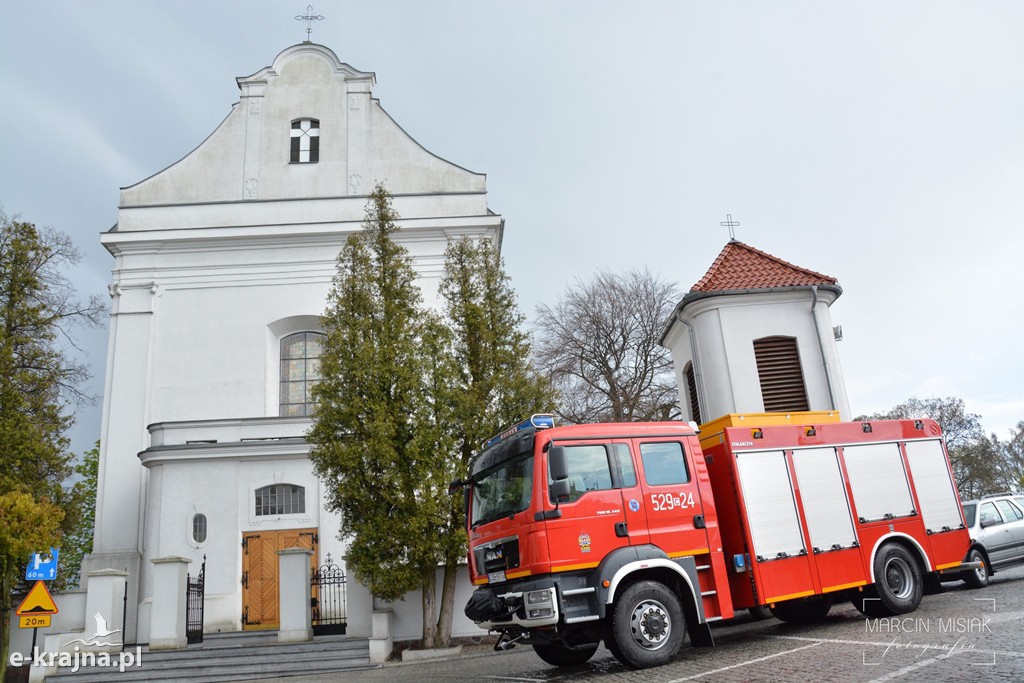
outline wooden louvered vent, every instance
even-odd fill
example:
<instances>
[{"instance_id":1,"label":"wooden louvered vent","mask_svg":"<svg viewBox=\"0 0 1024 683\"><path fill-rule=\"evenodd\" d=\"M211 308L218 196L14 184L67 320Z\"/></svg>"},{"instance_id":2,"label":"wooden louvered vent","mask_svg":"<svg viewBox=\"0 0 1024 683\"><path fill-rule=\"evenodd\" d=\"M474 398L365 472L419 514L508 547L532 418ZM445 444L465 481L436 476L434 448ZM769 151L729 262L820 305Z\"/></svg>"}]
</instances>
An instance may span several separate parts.
<instances>
[{"instance_id":1,"label":"wooden louvered vent","mask_svg":"<svg viewBox=\"0 0 1024 683\"><path fill-rule=\"evenodd\" d=\"M688 363L685 369L685 375L687 386L689 403L691 411L691 419L698 424L702 423L701 415L694 372L692 363Z\"/></svg>"},{"instance_id":2,"label":"wooden louvered vent","mask_svg":"<svg viewBox=\"0 0 1024 683\"><path fill-rule=\"evenodd\" d=\"M809 407L804 380L802 373L796 339L789 337L768 337L753 341L765 412L808 411Z\"/></svg>"}]
</instances>

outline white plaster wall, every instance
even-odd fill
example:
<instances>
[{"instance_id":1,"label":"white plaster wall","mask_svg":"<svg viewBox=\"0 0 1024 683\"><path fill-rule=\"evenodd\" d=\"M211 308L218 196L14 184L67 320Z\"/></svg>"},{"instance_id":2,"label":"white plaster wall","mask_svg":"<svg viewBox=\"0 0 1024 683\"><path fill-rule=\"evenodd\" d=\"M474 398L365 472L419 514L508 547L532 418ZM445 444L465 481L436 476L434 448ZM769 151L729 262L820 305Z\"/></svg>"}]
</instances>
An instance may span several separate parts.
<instances>
[{"instance_id":1,"label":"white plaster wall","mask_svg":"<svg viewBox=\"0 0 1024 683\"><path fill-rule=\"evenodd\" d=\"M392 602L379 602L379 608L392 610L392 636L394 640L420 640L422 636L422 605L420 593L416 592L405 595L404 599ZM353 572L348 577L348 614L347 635L354 637L369 637L371 633L371 616L373 608L373 599L366 587L361 584ZM459 565L456 581L452 627L452 637L483 637L488 634L465 616L464 609L475 588L470 581L467 565ZM439 604L443 582L443 567L437 569L436 597Z\"/></svg>"}]
</instances>

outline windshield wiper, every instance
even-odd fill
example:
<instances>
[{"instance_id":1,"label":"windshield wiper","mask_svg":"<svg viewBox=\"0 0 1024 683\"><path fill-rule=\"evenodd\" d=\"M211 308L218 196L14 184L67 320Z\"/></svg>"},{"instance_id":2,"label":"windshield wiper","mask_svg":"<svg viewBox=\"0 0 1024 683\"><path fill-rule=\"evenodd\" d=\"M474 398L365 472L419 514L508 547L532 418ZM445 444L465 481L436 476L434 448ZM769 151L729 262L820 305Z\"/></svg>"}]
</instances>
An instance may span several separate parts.
<instances>
[{"instance_id":1,"label":"windshield wiper","mask_svg":"<svg viewBox=\"0 0 1024 683\"><path fill-rule=\"evenodd\" d=\"M501 511L486 517L474 523L472 526L473 530L482 525L487 524L507 516L511 519L516 513L516 511L508 510L504 511Z\"/></svg>"}]
</instances>

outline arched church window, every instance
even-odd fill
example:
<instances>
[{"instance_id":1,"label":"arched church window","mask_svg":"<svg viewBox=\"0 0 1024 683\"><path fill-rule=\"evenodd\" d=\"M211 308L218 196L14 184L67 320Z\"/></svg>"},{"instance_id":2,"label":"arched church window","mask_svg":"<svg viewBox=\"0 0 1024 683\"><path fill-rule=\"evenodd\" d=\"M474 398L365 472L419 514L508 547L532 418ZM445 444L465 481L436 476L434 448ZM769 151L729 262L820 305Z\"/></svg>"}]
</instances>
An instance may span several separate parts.
<instances>
[{"instance_id":1,"label":"arched church window","mask_svg":"<svg viewBox=\"0 0 1024 683\"><path fill-rule=\"evenodd\" d=\"M809 406L796 338L776 336L754 340L753 345L765 411L772 412L805 411L809 410Z\"/></svg>"},{"instance_id":2,"label":"arched church window","mask_svg":"<svg viewBox=\"0 0 1024 683\"><path fill-rule=\"evenodd\" d=\"M702 423L701 413L698 399L698 395L694 369L693 368L693 362L687 364L684 370L690 409L691 419L698 424Z\"/></svg>"},{"instance_id":3,"label":"arched church window","mask_svg":"<svg viewBox=\"0 0 1024 683\"><path fill-rule=\"evenodd\" d=\"M290 163L317 163L319 158L319 144L320 128L318 120L304 118L293 121L291 125L291 134Z\"/></svg>"},{"instance_id":4,"label":"arched church window","mask_svg":"<svg viewBox=\"0 0 1024 683\"><path fill-rule=\"evenodd\" d=\"M305 489L301 486L289 484L273 484L257 489L255 493L255 516L261 516L305 513Z\"/></svg>"},{"instance_id":5,"label":"arched church window","mask_svg":"<svg viewBox=\"0 0 1024 683\"><path fill-rule=\"evenodd\" d=\"M310 414L312 405L311 388L321 378L319 361L324 337L322 333L305 331L289 335L281 339L280 412L281 416L302 416Z\"/></svg>"},{"instance_id":6,"label":"arched church window","mask_svg":"<svg viewBox=\"0 0 1024 683\"><path fill-rule=\"evenodd\" d=\"M197 544L204 544L207 538L207 518L205 514L197 513L192 517L192 540Z\"/></svg>"}]
</instances>

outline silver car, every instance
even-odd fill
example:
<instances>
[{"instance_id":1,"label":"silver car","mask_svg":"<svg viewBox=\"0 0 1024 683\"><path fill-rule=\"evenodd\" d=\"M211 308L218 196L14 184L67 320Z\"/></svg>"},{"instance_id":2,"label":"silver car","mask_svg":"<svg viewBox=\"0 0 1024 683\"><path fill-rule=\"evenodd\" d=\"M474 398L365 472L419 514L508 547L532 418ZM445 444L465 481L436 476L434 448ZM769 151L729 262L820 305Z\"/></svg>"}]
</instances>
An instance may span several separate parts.
<instances>
[{"instance_id":1,"label":"silver car","mask_svg":"<svg viewBox=\"0 0 1024 683\"><path fill-rule=\"evenodd\" d=\"M965 560L969 562L984 562L983 566L966 574L962 578L972 587L982 587L988 584L989 576L1000 569L1019 564L1024 564L1024 496L1019 494L1004 493L987 495L978 500L963 502L963 511L972 541Z\"/></svg>"}]
</instances>

